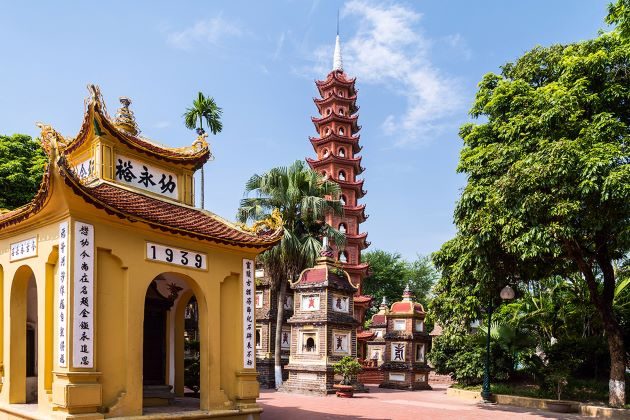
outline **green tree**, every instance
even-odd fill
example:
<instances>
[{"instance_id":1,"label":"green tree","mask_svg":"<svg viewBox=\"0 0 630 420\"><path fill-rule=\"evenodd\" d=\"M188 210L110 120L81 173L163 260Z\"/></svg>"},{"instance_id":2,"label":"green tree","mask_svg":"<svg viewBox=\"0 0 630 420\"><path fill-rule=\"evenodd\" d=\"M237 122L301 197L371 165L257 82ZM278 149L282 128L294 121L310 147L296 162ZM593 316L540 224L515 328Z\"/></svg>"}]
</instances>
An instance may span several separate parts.
<instances>
[{"instance_id":1,"label":"green tree","mask_svg":"<svg viewBox=\"0 0 630 420\"><path fill-rule=\"evenodd\" d=\"M370 264L370 274L362 282L363 293L372 296L376 305L385 297L390 304L399 300L408 283L417 300L424 305L428 303L432 286L437 279L437 273L429 257L419 256L414 261L410 262L402 258L399 253L380 250L374 250L362 254L362 260Z\"/></svg>"},{"instance_id":2,"label":"green tree","mask_svg":"<svg viewBox=\"0 0 630 420\"><path fill-rule=\"evenodd\" d=\"M281 334L284 315L284 300L288 280L295 281L304 268L312 267L321 249L320 237L329 237L339 246L345 245L345 235L332 227L325 222L325 216L330 213L338 215L342 215L343 207L339 200L340 188L337 183L326 180L318 173L307 167L303 161L296 161L291 166L274 168L262 175L253 175L248 181L245 187L246 196L241 202L237 217L242 222L263 220L269 217L274 209L279 209L284 223L284 234L279 244L259 255L259 261L263 263L266 275L271 279L271 287L277 291L277 313L275 343L275 384L277 388L282 384L281 363ZM255 197L248 197L253 193Z\"/></svg>"},{"instance_id":3,"label":"green tree","mask_svg":"<svg viewBox=\"0 0 630 420\"><path fill-rule=\"evenodd\" d=\"M615 3L610 3L608 7L608 14L606 18L606 23L613 25L617 25L617 29L622 37L626 39L630 39L630 0L619 0Z\"/></svg>"},{"instance_id":4,"label":"green tree","mask_svg":"<svg viewBox=\"0 0 630 420\"><path fill-rule=\"evenodd\" d=\"M471 115L486 121L478 124L465 124L459 133L464 141L458 171L466 174L468 181L455 212L458 234L435 255L435 262L444 275L436 291L452 294L435 305L453 314L457 306L471 315L506 283L525 284L555 275L568 276L578 272L588 288L590 301L599 314L607 339L611 360L609 405L622 406L625 402L625 380L626 356L622 327L612 307L617 280L613 265L630 251L630 158L628 148L630 128L630 48L615 31L584 42L533 49L515 62L506 64L500 74L487 74L481 81ZM449 293L467 285L470 299L461 292Z\"/></svg>"},{"instance_id":5,"label":"green tree","mask_svg":"<svg viewBox=\"0 0 630 420\"><path fill-rule=\"evenodd\" d=\"M206 97L202 92L198 92L198 98L194 100L192 107L188 108L183 116L186 127L190 129L197 129L199 135L204 134L203 122L205 121L207 126L211 133L215 135L223 129L221 120L222 110L216 103L212 97ZM204 168L202 165L201 170L201 183L200 187L201 193L201 209L205 208L205 184Z\"/></svg>"},{"instance_id":6,"label":"green tree","mask_svg":"<svg viewBox=\"0 0 630 420\"><path fill-rule=\"evenodd\" d=\"M35 195L39 187L47 160L44 152L40 144L29 136L20 134L15 134L11 136L0 136L0 209L12 209L27 204Z\"/></svg>"}]
</instances>

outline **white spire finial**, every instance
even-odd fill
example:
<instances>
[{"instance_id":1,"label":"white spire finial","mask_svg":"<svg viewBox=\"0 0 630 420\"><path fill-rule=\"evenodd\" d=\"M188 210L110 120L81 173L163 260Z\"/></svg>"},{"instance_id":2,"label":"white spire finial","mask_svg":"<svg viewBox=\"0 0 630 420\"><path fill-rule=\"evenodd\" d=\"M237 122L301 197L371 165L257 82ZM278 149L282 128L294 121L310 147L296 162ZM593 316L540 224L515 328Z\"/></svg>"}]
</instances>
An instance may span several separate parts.
<instances>
[{"instance_id":1,"label":"white spire finial","mask_svg":"<svg viewBox=\"0 0 630 420\"><path fill-rule=\"evenodd\" d=\"M336 39L336 40L333 59L333 71L343 71L343 62L341 52L340 38L337 34Z\"/></svg>"},{"instance_id":2,"label":"white spire finial","mask_svg":"<svg viewBox=\"0 0 630 420\"><path fill-rule=\"evenodd\" d=\"M338 9L337 18L337 27L336 40L333 59L333 71L343 71L343 62L341 54L341 49L339 33L339 11Z\"/></svg>"}]
</instances>

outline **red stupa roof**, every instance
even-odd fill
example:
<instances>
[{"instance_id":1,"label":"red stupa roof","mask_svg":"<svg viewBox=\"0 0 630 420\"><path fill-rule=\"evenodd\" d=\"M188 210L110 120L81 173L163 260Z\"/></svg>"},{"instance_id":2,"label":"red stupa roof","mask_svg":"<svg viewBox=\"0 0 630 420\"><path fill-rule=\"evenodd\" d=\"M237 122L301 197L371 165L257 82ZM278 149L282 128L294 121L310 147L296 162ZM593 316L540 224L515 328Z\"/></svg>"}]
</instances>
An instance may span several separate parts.
<instances>
[{"instance_id":1,"label":"red stupa roof","mask_svg":"<svg viewBox=\"0 0 630 420\"><path fill-rule=\"evenodd\" d=\"M306 158L307 163L314 169L316 169L327 164L332 163L345 166L352 167L356 176L360 174L365 170L361 165L362 158L360 156L356 156L352 158L348 157L339 157L331 153L329 155L321 159Z\"/></svg>"},{"instance_id":2,"label":"red stupa roof","mask_svg":"<svg viewBox=\"0 0 630 420\"><path fill-rule=\"evenodd\" d=\"M363 331L357 332L357 340L362 340L366 341L372 339L375 335L376 333L369 330L365 330Z\"/></svg>"},{"instance_id":3,"label":"red stupa roof","mask_svg":"<svg viewBox=\"0 0 630 420\"><path fill-rule=\"evenodd\" d=\"M331 142L346 144L352 147L353 153L355 154L360 152L362 148L359 144L360 135L355 135L351 137L340 136L332 132L324 137L308 137L315 149L317 145L318 146L322 146Z\"/></svg>"},{"instance_id":4,"label":"red stupa roof","mask_svg":"<svg viewBox=\"0 0 630 420\"><path fill-rule=\"evenodd\" d=\"M340 102L346 104L349 108L349 113L354 114L360 109L356 104L356 95L348 97L343 96L339 96L337 92L331 92L331 94L324 98L313 98L316 105L320 114L324 114L325 109L334 103L338 103Z\"/></svg>"},{"instance_id":5,"label":"red stupa roof","mask_svg":"<svg viewBox=\"0 0 630 420\"><path fill-rule=\"evenodd\" d=\"M378 314L373 315L371 319L372 320L371 327L386 327L387 323L386 315L384 314L376 313Z\"/></svg>"},{"instance_id":6,"label":"red stupa roof","mask_svg":"<svg viewBox=\"0 0 630 420\"><path fill-rule=\"evenodd\" d=\"M323 98L325 91L336 85L343 86L349 89L349 96L356 96L357 91L354 86L355 84L356 78L350 78L342 71L335 70L330 72L325 80L315 82L318 88L320 94Z\"/></svg>"},{"instance_id":7,"label":"red stupa roof","mask_svg":"<svg viewBox=\"0 0 630 420\"><path fill-rule=\"evenodd\" d=\"M317 263L314 267L303 270L296 282L291 282L291 286L295 288L319 286L326 287L326 286L348 291L355 292L358 287L353 284L348 273L335 267L334 262L331 258L323 256L317 259Z\"/></svg>"},{"instance_id":8,"label":"red stupa roof","mask_svg":"<svg viewBox=\"0 0 630 420\"><path fill-rule=\"evenodd\" d=\"M353 135L357 133L361 128L358 124L358 113L351 116L341 116L336 113L332 112L331 114L326 116L320 117L311 117L313 123L318 134L322 125L328 124L333 121L339 123L347 124L351 124L352 129L351 130Z\"/></svg>"}]
</instances>

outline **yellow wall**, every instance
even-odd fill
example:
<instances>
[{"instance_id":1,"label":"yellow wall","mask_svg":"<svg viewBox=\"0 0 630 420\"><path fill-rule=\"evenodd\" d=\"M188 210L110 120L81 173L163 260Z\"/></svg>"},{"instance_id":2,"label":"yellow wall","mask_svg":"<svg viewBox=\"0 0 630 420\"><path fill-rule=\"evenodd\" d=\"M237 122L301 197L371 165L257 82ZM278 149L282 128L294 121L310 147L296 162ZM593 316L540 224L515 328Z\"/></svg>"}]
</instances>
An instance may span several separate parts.
<instances>
[{"instance_id":1,"label":"yellow wall","mask_svg":"<svg viewBox=\"0 0 630 420\"><path fill-rule=\"evenodd\" d=\"M34 274L37 285L38 323L38 376L39 412L48 413L55 407L55 415L62 418L69 413L95 413L98 408L106 417L142 414L142 375L144 303L147 289L153 279L164 272L185 280L195 295L199 305L201 345L201 409L217 409L254 408L258 392L255 369L243 369L241 270L243 258L255 259L255 252L236 248L215 246L209 243L162 233L140 223L132 223L111 217L80 200L63 187L66 202L61 198L55 199L54 211L47 211L20 226L0 233L0 362L4 367L4 380L0 394L0 411L9 403L22 402L24 391L24 334L15 332L24 330L23 298L27 275ZM61 368L57 367L58 329L55 305L58 285L58 230L61 220L70 220L70 234L76 220L94 225L95 241L95 369ZM145 260L146 241L207 253L208 271L203 271ZM38 235L38 256L9 263L10 243ZM98 407L91 403L81 407L80 400L100 401ZM69 214L62 208L72 208ZM180 339L175 345L183 345Z\"/></svg>"}]
</instances>

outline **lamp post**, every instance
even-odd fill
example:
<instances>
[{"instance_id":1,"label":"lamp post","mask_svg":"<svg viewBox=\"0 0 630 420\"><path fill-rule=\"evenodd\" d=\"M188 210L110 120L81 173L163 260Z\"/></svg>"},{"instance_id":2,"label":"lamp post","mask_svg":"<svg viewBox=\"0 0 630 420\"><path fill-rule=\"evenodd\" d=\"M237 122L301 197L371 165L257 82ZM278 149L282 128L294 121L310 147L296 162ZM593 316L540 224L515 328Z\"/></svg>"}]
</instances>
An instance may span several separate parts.
<instances>
[{"instance_id":1,"label":"lamp post","mask_svg":"<svg viewBox=\"0 0 630 420\"><path fill-rule=\"evenodd\" d=\"M489 367L490 365L490 339L491 319L493 307L491 298L488 305L488 323L487 328L486 351L486 357L485 361L483 382L481 396L484 402L487 403L491 402L490 379ZM500 292L500 296L503 301L512 300L515 296L514 290L507 284Z\"/></svg>"}]
</instances>

